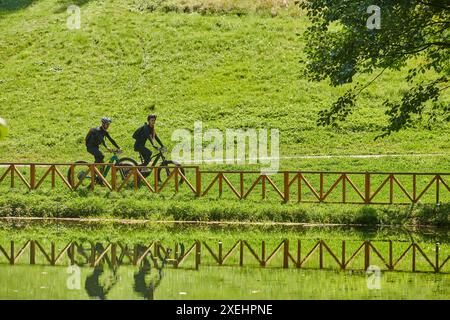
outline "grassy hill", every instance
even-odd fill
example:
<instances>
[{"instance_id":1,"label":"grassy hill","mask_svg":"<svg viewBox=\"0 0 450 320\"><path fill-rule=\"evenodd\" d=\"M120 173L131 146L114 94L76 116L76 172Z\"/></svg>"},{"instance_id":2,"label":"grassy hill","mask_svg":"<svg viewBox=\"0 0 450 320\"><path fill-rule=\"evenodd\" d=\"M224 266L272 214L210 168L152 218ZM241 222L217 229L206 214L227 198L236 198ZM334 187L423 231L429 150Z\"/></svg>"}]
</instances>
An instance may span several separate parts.
<instances>
[{"instance_id":1,"label":"grassy hill","mask_svg":"<svg viewBox=\"0 0 450 320\"><path fill-rule=\"evenodd\" d=\"M387 72L361 96L358 110L341 129L316 127L317 112L331 104L346 88L330 88L327 82L311 83L302 76L305 40L303 34L309 22L302 12L289 0L286 8L283 1L236 1L92 0L0 0L0 115L10 124L10 137L0 142L0 162L56 161L69 162L80 159L92 160L84 146L83 141L88 129L97 125L101 116L107 115L115 119L110 131L129 156L136 157L131 136L135 128L143 123L148 113L158 113L158 133L167 145L172 146L171 135L175 128L193 130L194 121L203 121L204 129L275 128L280 130L280 156L286 158L304 155L397 154L425 153L438 154L434 156L355 159L351 158L282 159L281 168L327 170L439 171L449 171L449 126L441 125L431 131L419 126L381 140L373 141L387 120L381 105L386 98L398 97L406 87L403 81L404 74ZM81 30L67 29L67 6L73 2L81 7ZM199 212L208 206L203 203Z\"/></svg>"},{"instance_id":2,"label":"grassy hill","mask_svg":"<svg viewBox=\"0 0 450 320\"><path fill-rule=\"evenodd\" d=\"M380 105L384 99L398 95L405 87L399 74L389 73L363 94L358 111L342 130L315 127L317 112L332 103L345 88L330 88L327 83L310 83L301 75L304 41L303 33L309 21L292 5L286 9L281 6L281 1L260 1L249 10L247 1L222 2L194 1L152 1L148 0L76 1L81 9L81 30L69 30L66 25L68 0L19 1L1 0L0 5L0 115L10 122L11 135L8 140L0 142L0 161L70 161L80 158L91 158L85 151L83 139L89 127L97 126L100 116L108 115L115 120L110 132L130 155L134 156L131 134L144 120L146 113L159 114L159 133L168 146L173 130L180 128L192 130L195 121L203 120L204 128L279 128L281 136L281 156L334 154L449 153L447 125L431 131L422 128L415 128L375 142L374 138L386 120ZM449 167L445 156L421 158L360 159L283 160L282 167L324 169L445 170ZM229 3L229 7L220 7L217 3ZM189 14L176 11L195 11Z\"/></svg>"}]
</instances>

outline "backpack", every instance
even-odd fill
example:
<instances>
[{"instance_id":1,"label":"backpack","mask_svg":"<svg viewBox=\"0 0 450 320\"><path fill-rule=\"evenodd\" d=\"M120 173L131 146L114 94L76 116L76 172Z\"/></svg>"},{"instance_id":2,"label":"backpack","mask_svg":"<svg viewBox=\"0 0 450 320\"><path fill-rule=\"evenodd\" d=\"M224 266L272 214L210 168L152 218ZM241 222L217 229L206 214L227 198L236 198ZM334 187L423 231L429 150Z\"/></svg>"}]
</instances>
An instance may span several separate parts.
<instances>
[{"instance_id":1,"label":"backpack","mask_svg":"<svg viewBox=\"0 0 450 320\"><path fill-rule=\"evenodd\" d=\"M86 147L88 145L88 141L90 140L93 135L94 130L95 130L94 128L90 128L88 133L87 134L85 138L85 143Z\"/></svg>"},{"instance_id":2,"label":"backpack","mask_svg":"<svg viewBox=\"0 0 450 320\"><path fill-rule=\"evenodd\" d=\"M140 139L143 135L144 131L144 126L139 127L133 134L132 137L136 140Z\"/></svg>"}]
</instances>

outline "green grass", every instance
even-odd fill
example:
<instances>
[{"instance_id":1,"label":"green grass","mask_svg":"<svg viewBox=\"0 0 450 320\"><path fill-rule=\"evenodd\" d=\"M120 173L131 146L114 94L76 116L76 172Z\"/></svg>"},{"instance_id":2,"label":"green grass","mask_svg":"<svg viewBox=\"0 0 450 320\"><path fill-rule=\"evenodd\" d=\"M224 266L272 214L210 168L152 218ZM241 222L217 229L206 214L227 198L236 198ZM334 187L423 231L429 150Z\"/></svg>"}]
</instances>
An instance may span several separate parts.
<instances>
[{"instance_id":1,"label":"green grass","mask_svg":"<svg viewBox=\"0 0 450 320\"><path fill-rule=\"evenodd\" d=\"M387 121L380 104L387 98L393 98L406 89L403 79L405 73L387 72L361 96L358 110L341 129L316 127L317 112L332 103L347 88L330 88L326 82L310 83L302 75L305 40L303 34L309 22L303 14L292 5L284 9L278 1L235 1L225 8L223 2L193 1L146 1L130 0L96 1L80 0L73 2L81 7L81 30L68 30L66 25L68 1L1 0L0 5L0 91L0 115L10 124L10 137L0 142L0 162L70 162L80 159L92 160L82 142L89 128L97 125L101 116L108 115L114 119L110 132L124 149L127 156L137 156L133 150L131 135L136 127L142 124L148 112L158 114L158 133L169 148L173 146L171 135L174 129L193 129L195 121L203 121L204 129L277 128L281 131L280 156L317 155L440 153L445 154L427 157L300 159L282 159L281 169L357 171L393 171L448 172L449 126L441 124L431 132L422 126L404 131L382 140L372 140ZM311 206L283 205L278 202L240 202L226 197L222 200L194 200L190 197L158 197L128 194L119 197L106 192L98 192L93 195L44 192L11 192L4 188L0 204L0 215L143 217L154 219L209 220L262 220L349 223L417 223L448 224L448 210L427 208L417 218L402 207L374 207L376 217L365 214L368 208L349 206ZM256 169L260 166L205 165L205 168Z\"/></svg>"},{"instance_id":2,"label":"green grass","mask_svg":"<svg viewBox=\"0 0 450 320\"><path fill-rule=\"evenodd\" d=\"M424 242L432 244L437 242L450 243L450 235L448 229L427 228L419 229L400 227L375 227L323 226L265 225L261 226L243 225L232 225L176 224L172 223L160 224L150 222L138 224L132 224L112 222L72 222L38 221L33 222L8 220L0 223L0 239L6 243L10 240L21 241L31 240L63 242L68 241L118 241L130 244L143 243L156 239L169 242L180 241L192 241L198 239L216 241L220 240L231 243L239 239L245 239L251 241L269 241L276 243L287 238L293 240L298 238L307 239L325 239L334 241L347 240L392 240Z\"/></svg>"},{"instance_id":3,"label":"green grass","mask_svg":"<svg viewBox=\"0 0 450 320\"><path fill-rule=\"evenodd\" d=\"M450 225L448 204L437 207L432 205L417 205L413 207L401 205L381 206L314 204L281 203L276 201L267 201L227 199L220 199L216 197L199 199L186 195L167 196L150 194L143 190L138 192L130 191L119 194L101 190L96 192L84 191L76 193L67 191L63 192L56 190L52 192L9 192L0 197L0 216L7 217L25 217L29 216L48 217L139 219L157 220L204 221L291 222L301 223L387 225L427 225L446 226Z\"/></svg>"},{"instance_id":4,"label":"green grass","mask_svg":"<svg viewBox=\"0 0 450 320\"><path fill-rule=\"evenodd\" d=\"M158 132L168 145L174 128L193 129L194 121L203 120L205 128L280 128L282 156L304 154L448 153L448 126L431 131L412 129L375 142L374 138L386 119L381 108L381 102L396 95L405 88L400 74L388 73L364 94L359 104L361 108L341 131L315 127L316 113L336 99L343 90L330 88L327 83L311 83L301 76L304 41L303 32L308 24L306 17L279 16L275 18L254 14L239 17L231 14L196 14L149 12L135 12L133 1L116 0L107 2L95 1L81 1L82 29L70 31L66 26L67 12L58 10L66 1L37 1L22 9L1 11L2 49L0 56L1 63L2 116L9 121L11 132L9 139L1 142L0 159L4 161L70 161L80 158L88 158L82 142L88 128L97 125L97 119L106 113L116 120L110 131L130 155L134 155L131 135L134 129L143 122L146 114L152 112L159 114ZM343 169L354 164L339 160L284 161L282 166L294 168ZM357 160L355 164L367 162L363 167L404 170L414 169L415 159ZM424 171L445 170L447 166L445 159L435 157L418 164Z\"/></svg>"}]
</instances>

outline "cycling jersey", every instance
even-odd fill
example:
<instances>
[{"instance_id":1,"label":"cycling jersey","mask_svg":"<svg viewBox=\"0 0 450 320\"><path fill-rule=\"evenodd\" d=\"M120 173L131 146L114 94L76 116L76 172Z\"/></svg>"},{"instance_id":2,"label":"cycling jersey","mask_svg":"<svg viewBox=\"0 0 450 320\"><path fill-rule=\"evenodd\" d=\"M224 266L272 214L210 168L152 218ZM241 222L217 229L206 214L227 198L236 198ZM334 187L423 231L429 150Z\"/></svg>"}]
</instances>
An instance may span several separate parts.
<instances>
[{"instance_id":1,"label":"cycling jersey","mask_svg":"<svg viewBox=\"0 0 450 320\"><path fill-rule=\"evenodd\" d=\"M109 133L100 126L95 128L90 129L88 134L86 137L86 146L89 148L97 148L101 145L102 145L106 148L108 147L107 146L105 142L105 136L117 149L121 149L120 148L116 142L112 139Z\"/></svg>"},{"instance_id":2,"label":"cycling jersey","mask_svg":"<svg viewBox=\"0 0 450 320\"><path fill-rule=\"evenodd\" d=\"M153 137L159 143L162 148L163 144L156 133L155 134L154 128L150 127L146 122L142 127L138 128L133 135L133 137L136 141L135 144L135 148L145 146L147 139L149 140L152 145L153 146L154 146Z\"/></svg>"}]
</instances>

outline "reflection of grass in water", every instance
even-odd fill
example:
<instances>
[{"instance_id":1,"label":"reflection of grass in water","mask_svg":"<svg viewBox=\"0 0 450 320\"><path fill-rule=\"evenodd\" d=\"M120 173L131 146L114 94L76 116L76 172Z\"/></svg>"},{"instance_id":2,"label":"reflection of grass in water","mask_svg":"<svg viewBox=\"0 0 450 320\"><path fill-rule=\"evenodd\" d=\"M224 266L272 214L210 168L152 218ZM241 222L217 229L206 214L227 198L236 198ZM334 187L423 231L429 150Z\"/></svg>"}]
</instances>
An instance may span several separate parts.
<instances>
[{"instance_id":1,"label":"reflection of grass in water","mask_svg":"<svg viewBox=\"0 0 450 320\"><path fill-rule=\"evenodd\" d=\"M428 274L416 274L397 272L383 272L381 276L381 290L368 290L367 285L367 278L364 272L339 272L323 270L265 269L230 267L202 267L199 271L178 269L164 269L165 276L155 293L154 299L343 299L447 299L450 295L450 275ZM18 266L0 265L0 299L85 299L89 298L84 290L68 290L66 286L67 274L64 267ZM130 267L124 267L119 270L121 279L108 295L108 299L143 299L135 293L133 287L136 268ZM92 272L92 268L82 268L82 284L85 280L85 276ZM179 292L186 292L185 296Z\"/></svg>"},{"instance_id":2,"label":"reflection of grass in water","mask_svg":"<svg viewBox=\"0 0 450 320\"><path fill-rule=\"evenodd\" d=\"M232 243L238 239L244 239L250 241L267 241L275 243L287 238L293 241L300 239L332 239L337 241L344 240L386 239L436 243L434 242L450 243L450 231L446 229L426 228L415 228L389 227L379 228L373 227L317 226L313 227L293 226L253 226L219 225L153 224L131 225L116 223L72 223L50 222L2 222L0 224L0 244L8 244L10 240L25 241L31 239L43 241L53 241L58 242L73 241L86 242L91 241L104 243L109 241L130 244L140 243L145 244L157 239L162 242L173 245L176 241L190 243L195 239L211 241L212 243L220 241Z\"/></svg>"},{"instance_id":3,"label":"reflection of grass in water","mask_svg":"<svg viewBox=\"0 0 450 320\"><path fill-rule=\"evenodd\" d=\"M346 261L358 249L364 240L371 239L373 246L377 249L387 262L389 262L389 243L376 240L385 239L393 239L393 263L397 260L408 247L411 241L416 241L431 261L435 262L435 241L441 242L439 255L441 264L450 254L448 231L439 232L433 229L411 232L405 229L371 229L319 227L312 228L298 227L244 227L222 226L211 227L201 226L148 225L138 226L130 226L115 224L71 224L51 223L21 224L2 224L0 231L0 245L8 251L11 239L15 241L16 254L29 239L36 240L50 254L51 241L55 243L56 255L70 242L75 241L84 248L84 256L77 249L76 262L89 262L91 243L100 242L105 249L109 242L121 243L132 251L138 243L146 248L155 240L159 240L164 249L160 253L171 248L170 259L174 258L177 242L180 257L183 243L185 252L198 240L202 241L201 256L201 267L218 265L208 251L206 245L218 256L219 242L223 243L223 256L241 239L246 240L259 257L261 257L262 240L266 243L266 259L284 239L290 239L289 252L296 260L298 245L297 240L301 240L301 254L302 260L317 242L317 239L323 239L336 256L341 260L342 240L346 240ZM418 250L416 255L417 271L434 271ZM395 269L411 271L412 250L410 250ZM347 268L364 269L364 248ZM244 247L244 266L258 266L258 262L251 254L247 247ZM328 252L324 248L324 268L340 269ZM317 249L305 266L311 268L319 268L318 250ZM226 262L225 265L239 265L239 244L237 249ZM379 265L383 269L387 269L382 260L371 249L370 263ZM283 248L270 263L270 267L283 265ZM119 246L117 259L120 263L130 264L130 257L124 256ZM194 264L194 255L192 252L180 268L191 268ZM30 262L29 250L28 248L16 263L23 264ZM36 255L36 264L47 264L44 255L38 251ZM447 262L441 271L450 272L450 262ZM58 264L64 264L68 262L66 254ZM5 257L0 255L0 263L8 263ZM110 251L104 257L110 260ZM97 256L103 251L98 249ZM398 240L406 241L398 244ZM158 257L159 265L162 258ZM293 266L292 260L288 265Z\"/></svg>"}]
</instances>

